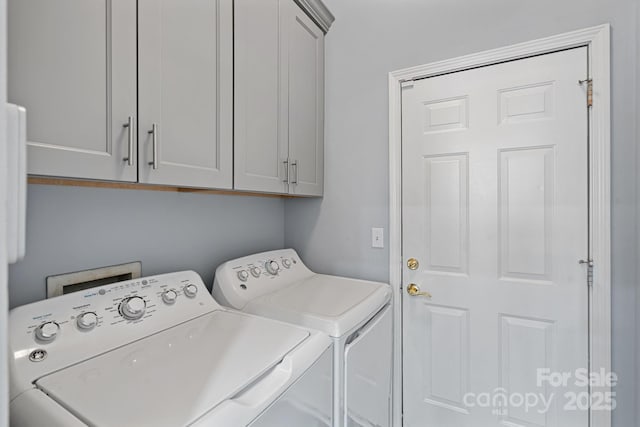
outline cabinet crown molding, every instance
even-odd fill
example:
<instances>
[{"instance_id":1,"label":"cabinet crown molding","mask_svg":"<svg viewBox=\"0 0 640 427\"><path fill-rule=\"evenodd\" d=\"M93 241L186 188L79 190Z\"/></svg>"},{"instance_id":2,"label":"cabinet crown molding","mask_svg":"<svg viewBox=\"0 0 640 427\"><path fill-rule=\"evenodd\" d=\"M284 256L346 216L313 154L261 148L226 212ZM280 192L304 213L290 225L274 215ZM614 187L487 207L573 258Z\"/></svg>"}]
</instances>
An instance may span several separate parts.
<instances>
[{"instance_id":1,"label":"cabinet crown molding","mask_svg":"<svg viewBox=\"0 0 640 427\"><path fill-rule=\"evenodd\" d=\"M324 33L327 33L335 19L334 15L329 10L322 0L295 0L296 3L317 23Z\"/></svg>"}]
</instances>

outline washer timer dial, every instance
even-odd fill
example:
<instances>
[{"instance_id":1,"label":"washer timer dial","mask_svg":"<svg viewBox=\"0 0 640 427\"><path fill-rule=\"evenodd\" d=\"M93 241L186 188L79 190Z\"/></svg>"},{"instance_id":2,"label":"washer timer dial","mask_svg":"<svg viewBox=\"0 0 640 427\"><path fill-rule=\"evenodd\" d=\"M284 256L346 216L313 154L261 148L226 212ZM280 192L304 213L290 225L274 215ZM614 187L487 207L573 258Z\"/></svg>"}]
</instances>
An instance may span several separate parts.
<instances>
[{"instance_id":1,"label":"washer timer dial","mask_svg":"<svg viewBox=\"0 0 640 427\"><path fill-rule=\"evenodd\" d=\"M120 314L127 320L135 320L140 319L144 315L146 308L146 303L142 297L136 296L126 298L120 303L119 310Z\"/></svg>"},{"instance_id":2,"label":"washer timer dial","mask_svg":"<svg viewBox=\"0 0 640 427\"><path fill-rule=\"evenodd\" d=\"M273 275L277 275L280 268L277 262L273 260L269 260L265 265L265 268L269 274Z\"/></svg>"}]
</instances>

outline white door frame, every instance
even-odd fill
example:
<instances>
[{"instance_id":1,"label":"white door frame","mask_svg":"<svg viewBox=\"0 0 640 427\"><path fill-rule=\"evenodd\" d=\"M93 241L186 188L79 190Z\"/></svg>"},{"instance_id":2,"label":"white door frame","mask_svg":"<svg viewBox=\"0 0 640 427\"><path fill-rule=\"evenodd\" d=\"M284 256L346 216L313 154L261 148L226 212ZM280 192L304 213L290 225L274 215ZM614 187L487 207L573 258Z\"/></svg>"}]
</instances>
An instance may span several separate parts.
<instances>
[{"instance_id":1,"label":"white door frame","mask_svg":"<svg viewBox=\"0 0 640 427\"><path fill-rule=\"evenodd\" d=\"M590 254L595 264L589 307L590 325L590 369L604 368L609 373L611 369L611 260L610 237L610 143L611 135L610 112L610 24L594 27L451 59L395 71L389 73L389 162L390 190L389 234L390 246L390 281L394 297L394 379L393 426L402 427L402 274L403 268L402 235L401 92L401 84L406 81L430 77L576 47L587 46L589 59L589 78L593 80L593 106L590 110L589 149L590 168L589 173ZM590 411L591 427L611 427L611 413L607 411ZM598 388L598 391L609 392L610 388Z\"/></svg>"}]
</instances>

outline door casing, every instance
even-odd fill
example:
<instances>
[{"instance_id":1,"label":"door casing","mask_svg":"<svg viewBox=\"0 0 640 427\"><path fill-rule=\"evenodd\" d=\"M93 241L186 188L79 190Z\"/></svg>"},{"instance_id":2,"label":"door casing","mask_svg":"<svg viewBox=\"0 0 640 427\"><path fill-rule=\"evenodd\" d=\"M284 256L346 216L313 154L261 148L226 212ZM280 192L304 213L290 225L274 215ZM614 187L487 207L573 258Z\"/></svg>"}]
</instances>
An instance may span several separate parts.
<instances>
[{"instance_id":1,"label":"door casing","mask_svg":"<svg viewBox=\"0 0 640 427\"><path fill-rule=\"evenodd\" d=\"M394 318L393 426L402 427L402 266L403 262L402 245L402 178L401 87L404 82L510 61L566 49L584 46L588 48L588 60L589 78L593 80L593 105L589 110L589 235L590 257L594 262L593 284L591 288L589 313L590 329L590 368L592 372L603 368L607 372L611 371L611 222L610 159L611 130L610 107L610 24L602 25L447 60L399 70L389 73L389 201L390 283L393 290ZM590 426L595 427L611 427L611 413L606 411L590 411ZM598 387L597 392L610 392L610 387Z\"/></svg>"}]
</instances>

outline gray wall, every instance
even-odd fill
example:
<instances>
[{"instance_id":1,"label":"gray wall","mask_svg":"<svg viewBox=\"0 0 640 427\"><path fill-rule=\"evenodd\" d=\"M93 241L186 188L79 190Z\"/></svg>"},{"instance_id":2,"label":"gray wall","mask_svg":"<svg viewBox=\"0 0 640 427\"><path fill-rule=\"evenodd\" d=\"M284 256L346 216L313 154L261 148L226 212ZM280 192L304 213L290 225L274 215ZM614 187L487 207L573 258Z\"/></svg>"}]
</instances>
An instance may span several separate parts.
<instances>
[{"instance_id":1,"label":"gray wall","mask_svg":"<svg viewBox=\"0 0 640 427\"><path fill-rule=\"evenodd\" d=\"M500 0L473 1L451 0L325 0L337 19L326 39L326 167L325 196L323 200L290 200L286 202L285 245L295 247L312 268L325 272L388 281L388 250L370 249L370 227L382 226L388 231L388 106L387 73L391 71L609 22L613 27L613 154L613 362L613 366L621 378L618 388L618 408L613 415L616 427L635 427L636 397L635 324L637 247L636 240L636 147L635 122L637 117L635 89L636 39L636 0L548 0L526 1Z\"/></svg>"},{"instance_id":2,"label":"gray wall","mask_svg":"<svg viewBox=\"0 0 640 427\"><path fill-rule=\"evenodd\" d=\"M9 294L11 307L43 299L46 295L45 277L50 275L133 261L142 261L142 274L147 275L189 269L197 271L210 288L216 266L226 260L259 251L283 248L283 231L284 203L282 199L162 192L30 185L28 189L27 232L27 257L9 268Z\"/></svg>"}]
</instances>

